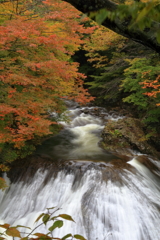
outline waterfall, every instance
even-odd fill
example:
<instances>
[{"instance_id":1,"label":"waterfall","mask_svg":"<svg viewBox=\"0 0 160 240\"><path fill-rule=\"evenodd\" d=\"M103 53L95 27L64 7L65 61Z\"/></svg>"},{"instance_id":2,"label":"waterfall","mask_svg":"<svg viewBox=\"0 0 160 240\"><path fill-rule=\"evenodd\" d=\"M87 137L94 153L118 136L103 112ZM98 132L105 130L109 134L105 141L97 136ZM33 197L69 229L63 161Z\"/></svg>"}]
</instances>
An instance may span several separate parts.
<instances>
[{"instance_id":1,"label":"waterfall","mask_svg":"<svg viewBox=\"0 0 160 240\"><path fill-rule=\"evenodd\" d=\"M72 108L67 113L71 119L70 123L60 122L65 126L61 133L47 141L36 151L45 153L57 159L62 159L67 160L64 165L57 174L51 174L55 170L51 168L47 169L39 168L31 180L25 181L17 181L11 184L9 188L6 192L1 192L0 199L0 215L1 223L7 222L15 226L16 224L34 227L36 218L48 208L53 207L60 208L56 214L65 213L71 215L75 222L67 221L64 220L64 227L54 230L54 237L63 237L66 233L80 234L89 240L160 240L160 182L158 173L151 172L148 168L138 161L139 154L136 154L131 161L125 162L102 150L98 145L100 138L100 134L104 126L103 120L106 121L111 118L117 120L118 116L111 115L100 109L102 118L96 117L94 113L94 108ZM147 159L160 168L159 162L149 158ZM35 232L46 232L46 228L42 226ZM49 176L47 181L45 179Z\"/></svg>"}]
</instances>

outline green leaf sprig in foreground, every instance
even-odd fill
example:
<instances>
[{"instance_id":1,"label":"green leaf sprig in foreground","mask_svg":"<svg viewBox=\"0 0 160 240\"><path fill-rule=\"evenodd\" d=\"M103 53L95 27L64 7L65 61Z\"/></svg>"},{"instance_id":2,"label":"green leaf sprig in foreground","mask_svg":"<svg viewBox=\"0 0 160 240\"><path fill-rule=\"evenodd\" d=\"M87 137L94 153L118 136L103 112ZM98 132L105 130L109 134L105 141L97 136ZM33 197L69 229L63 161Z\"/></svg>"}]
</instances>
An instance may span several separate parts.
<instances>
[{"instance_id":1,"label":"green leaf sprig in foreground","mask_svg":"<svg viewBox=\"0 0 160 240\"><path fill-rule=\"evenodd\" d=\"M39 215L35 221L35 223L41 221L41 223L37 225L34 229L32 229L28 227L19 225L15 226L12 226L6 223L0 225L0 228L4 229L4 231L0 233L0 240L3 240L9 238L7 237L12 237L13 240L14 240L15 237L19 239L20 240L27 240L31 239L42 240L49 240L53 239L62 240L74 240L72 239L87 240L81 235L77 234L73 235L70 233L69 233L61 238L55 236L54 234L54 230L57 228L62 228L64 224L63 219L65 220L74 222L73 218L70 215L66 214L60 214L56 216L55 217L55 213L60 209L50 208L47 208L47 213L42 213ZM50 228L49 226L47 234L42 233L38 232L35 232L36 229L43 225L45 225L46 226L49 222ZM19 229L20 228L26 228L30 230L28 233L21 232Z\"/></svg>"}]
</instances>

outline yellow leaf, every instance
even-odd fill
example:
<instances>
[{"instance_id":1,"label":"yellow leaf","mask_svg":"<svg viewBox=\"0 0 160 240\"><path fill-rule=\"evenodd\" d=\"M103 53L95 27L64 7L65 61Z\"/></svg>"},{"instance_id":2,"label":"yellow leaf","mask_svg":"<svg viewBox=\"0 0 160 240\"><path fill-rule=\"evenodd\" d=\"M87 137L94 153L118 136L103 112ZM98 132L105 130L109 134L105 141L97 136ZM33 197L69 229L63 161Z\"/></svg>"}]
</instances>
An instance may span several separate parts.
<instances>
[{"instance_id":1,"label":"yellow leaf","mask_svg":"<svg viewBox=\"0 0 160 240\"><path fill-rule=\"evenodd\" d=\"M14 227L12 227L6 230L6 234L13 237L17 237L21 238L20 232Z\"/></svg>"},{"instance_id":2,"label":"yellow leaf","mask_svg":"<svg viewBox=\"0 0 160 240\"><path fill-rule=\"evenodd\" d=\"M0 225L0 227L7 229L8 229L10 225L5 223L6 224Z\"/></svg>"}]
</instances>

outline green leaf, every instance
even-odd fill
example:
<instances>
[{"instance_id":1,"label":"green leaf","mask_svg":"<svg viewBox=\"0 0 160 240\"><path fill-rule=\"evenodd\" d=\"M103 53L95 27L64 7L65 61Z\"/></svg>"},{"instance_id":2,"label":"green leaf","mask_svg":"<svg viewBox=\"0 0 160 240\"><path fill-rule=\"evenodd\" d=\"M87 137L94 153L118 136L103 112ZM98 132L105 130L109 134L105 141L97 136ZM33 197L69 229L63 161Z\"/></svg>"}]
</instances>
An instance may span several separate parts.
<instances>
[{"instance_id":1,"label":"green leaf","mask_svg":"<svg viewBox=\"0 0 160 240\"><path fill-rule=\"evenodd\" d=\"M54 220L58 217L60 216L55 216L50 219L53 220Z\"/></svg>"},{"instance_id":2,"label":"green leaf","mask_svg":"<svg viewBox=\"0 0 160 240\"><path fill-rule=\"evenodd\" d=\"M34 233L36 234L32 234L34 235L40 238L38 239L40 240L41 239L42 240L47 239L45 240L49 239L53 239L52 238L45 234L41 233Z\"/></svg>"},{"instance_id":3,"label":"green leaf","mask_svg":"<svg viewBox=\"0 0 160 240\"><path fill-rule=\"evenodd\" d=\"M54 207L50 208L47 208L47 210L50 210L56 208Z\"/></svg>"},{"instance_id":4,"label":"green leaf","mask_svg":"<svg viewBox=\"0 0 160 240\"><path fill-rule=\"evenodd\" d=\"M62 236L62 240L69 238L67 237L72 237L72 234L69 234L65 235L63 238Z\"/></svg>"},{"instance_id":5,"label":"green leaf","mask_svg":"<svg viewBox=\"0 0 160 240\"><path fill-rule=\"evenodd\" d=\"M75 222L70 215L65 214L61 214L58 216L64 219Z\"/></svg>"},{"instance_id":6,"label":"green leaf","mask_svg":"<svg viewBox=\"0 0 160 240\"><path fill-rule=\"evenodd\" d=\"M47 236L45 234L41 233L34 233L33 235L40 237L43 236Z\"/></svg>"},{"instance_id":7,"label":"green leaf","mask_svg":"<svg viewBox=\"0 0 160 240\"><path fill-rule=\"evenodd\" d=\"M6 234L13 237L17 237L21 238L20 232L14 227L12 227L6 230Z\"/></svg>"},{"instance_id":8,"label":"green leaf","mask_svg":"<svg viewBox=\"0 0 160 240\"><path fill-rule=\"evenodd\" d=\"M98 24L101 25L107 17L108 15L108 11L107 13L106 9L102 9L96 13L96 15L95 19Z\"/></svg>"},{"instance_id":9,"label":"green leaf","mask_svg":"<svg viewBox=\"0 0 160 240\"><path fill-rule=\"evenodd\" d=\"M38 217L35 221L35 222L39 221L39 220L43 215L44 217L44 213L43 213L38 216Z\"/></svg>"},{"instance_id":10,"label":"green leaf","mask_svg":"<svg viewBox=\"0 0 160 240\"><path fill-rule=\"evenodd\" d=\"M134 22L132 23L134 24L131 24L130 28L134 27L138 22L138 26L143 30L147 25L147 21L149 21L149 17L146 16L153 10L153 9L156 4L156 1L152 0L152 1L146 3L142 10L137 14L138 9L141 9L139 8L141 3L136 3L138 8L137 9L135 12L135 16L136 14L137 16ZM132 13L132 17L134 17L133 15L133 11ZM150 24L149 25L150 27Z\"/></svg>"},{"instance_id":11,"label":"green leaf","mask_svg":"<svg viewBox=\"0 0 160 240\"><path fill-rule=\"evenodd\" d=\"M77 234L73 236L75 237L74 238L82 240L87 240L82 236Z\"/></svg>"},{"instance_id":12,"label":"green leaf","mask_svg":"<svg viewBox=\"0 0 160 240\"><path fill-rule=\"evenodd\" d=\"M46 224L50 218L50 215L48 214L46 214L44 215L42 221L43 219L44 224Z\"/></svg>"},{"instance_id":13,"label":"green leaf","mask_svg":"<svg viewBox=\"0 0 160 240\"><path fill-rule=\"evenodd\" d=\"M39 240L43 240L52 239L52 238L46 235L45 236L41 236L39 239Z\"/></svg>"},{"instance_id":14,"label":"green leaf","mask_svg":"<svg viewBox=\"0 0 160 240\"><path fill-rule=\"evenodd\" d=\"M155 3L153 2L155 1L150 1L150 2L146 4L146 8L145 6L140 13L139 13L137 18L136 21L137 23L139 21L147 15L153 7Z\"/></svg>"},{"instance_id":15,"label":"green leaf","mask_svg":"<svg viewBox=\"0 0 160 240\"><path fill-rule=\"evenodd\" d=\"M54 229L58 227L59 228L61 228L63 225L63 221L62 220L58 220L56 221L55 221L53 225L47 230L51 231L55 230Z\"/></svg>"},{"instance_id":16,"label":"green leaf","mask_svg":"<svg viewBox=\"0 0 160 240\"><path fill-rule=\"evenodd\" d=\"M30 229L32 228L21 225L17 225L16 228L21 227Z\"/></svg>"}]
</instances>

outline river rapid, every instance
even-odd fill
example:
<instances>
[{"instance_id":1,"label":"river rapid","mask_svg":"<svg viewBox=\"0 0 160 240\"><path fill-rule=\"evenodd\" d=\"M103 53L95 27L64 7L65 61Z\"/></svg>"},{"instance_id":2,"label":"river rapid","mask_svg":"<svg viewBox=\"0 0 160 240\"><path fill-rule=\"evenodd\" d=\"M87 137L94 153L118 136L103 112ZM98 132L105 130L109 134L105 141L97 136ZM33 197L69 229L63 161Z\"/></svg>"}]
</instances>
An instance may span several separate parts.
<instances>
[{"instance_id":1,"label":"river rapid","mask_svg":"<svg viewBox=\"0 0 160 240\"><path fill-rule=\"evenodd\" d=\"M55 175L53 166L47 169L39 168L33 176L22 180L21 175L19 180L10 184L10 187L4 192L0 192L0 223L9 223L13 225L24 225L34 228L36 219L41 213L46 211L46 208L55 207L60 208L56 214L65 213L71 215L75 222L65 221L62 228L54 230L54 237L63 237L66 233L80 234L89 240L160 240L160 170L160 162L146 156L149 162L158 169L155 173L144 165L138 160L141 154L133 151L129 161L117 157L101 149L98 145L103 128L108 119L116 120L124 117L109 113L99 107L99 118L95 113L94 107L85 107L81 108L73 105L68 108L67 114L72 121L68 122L60 121L64 128L57 136L45 141L37 150L37 153L47 155L63 164ZM35 231L46 233L46 227L42 226ZM9 179L6 177L9 184Z\"/></svg>"}]
</instances>

